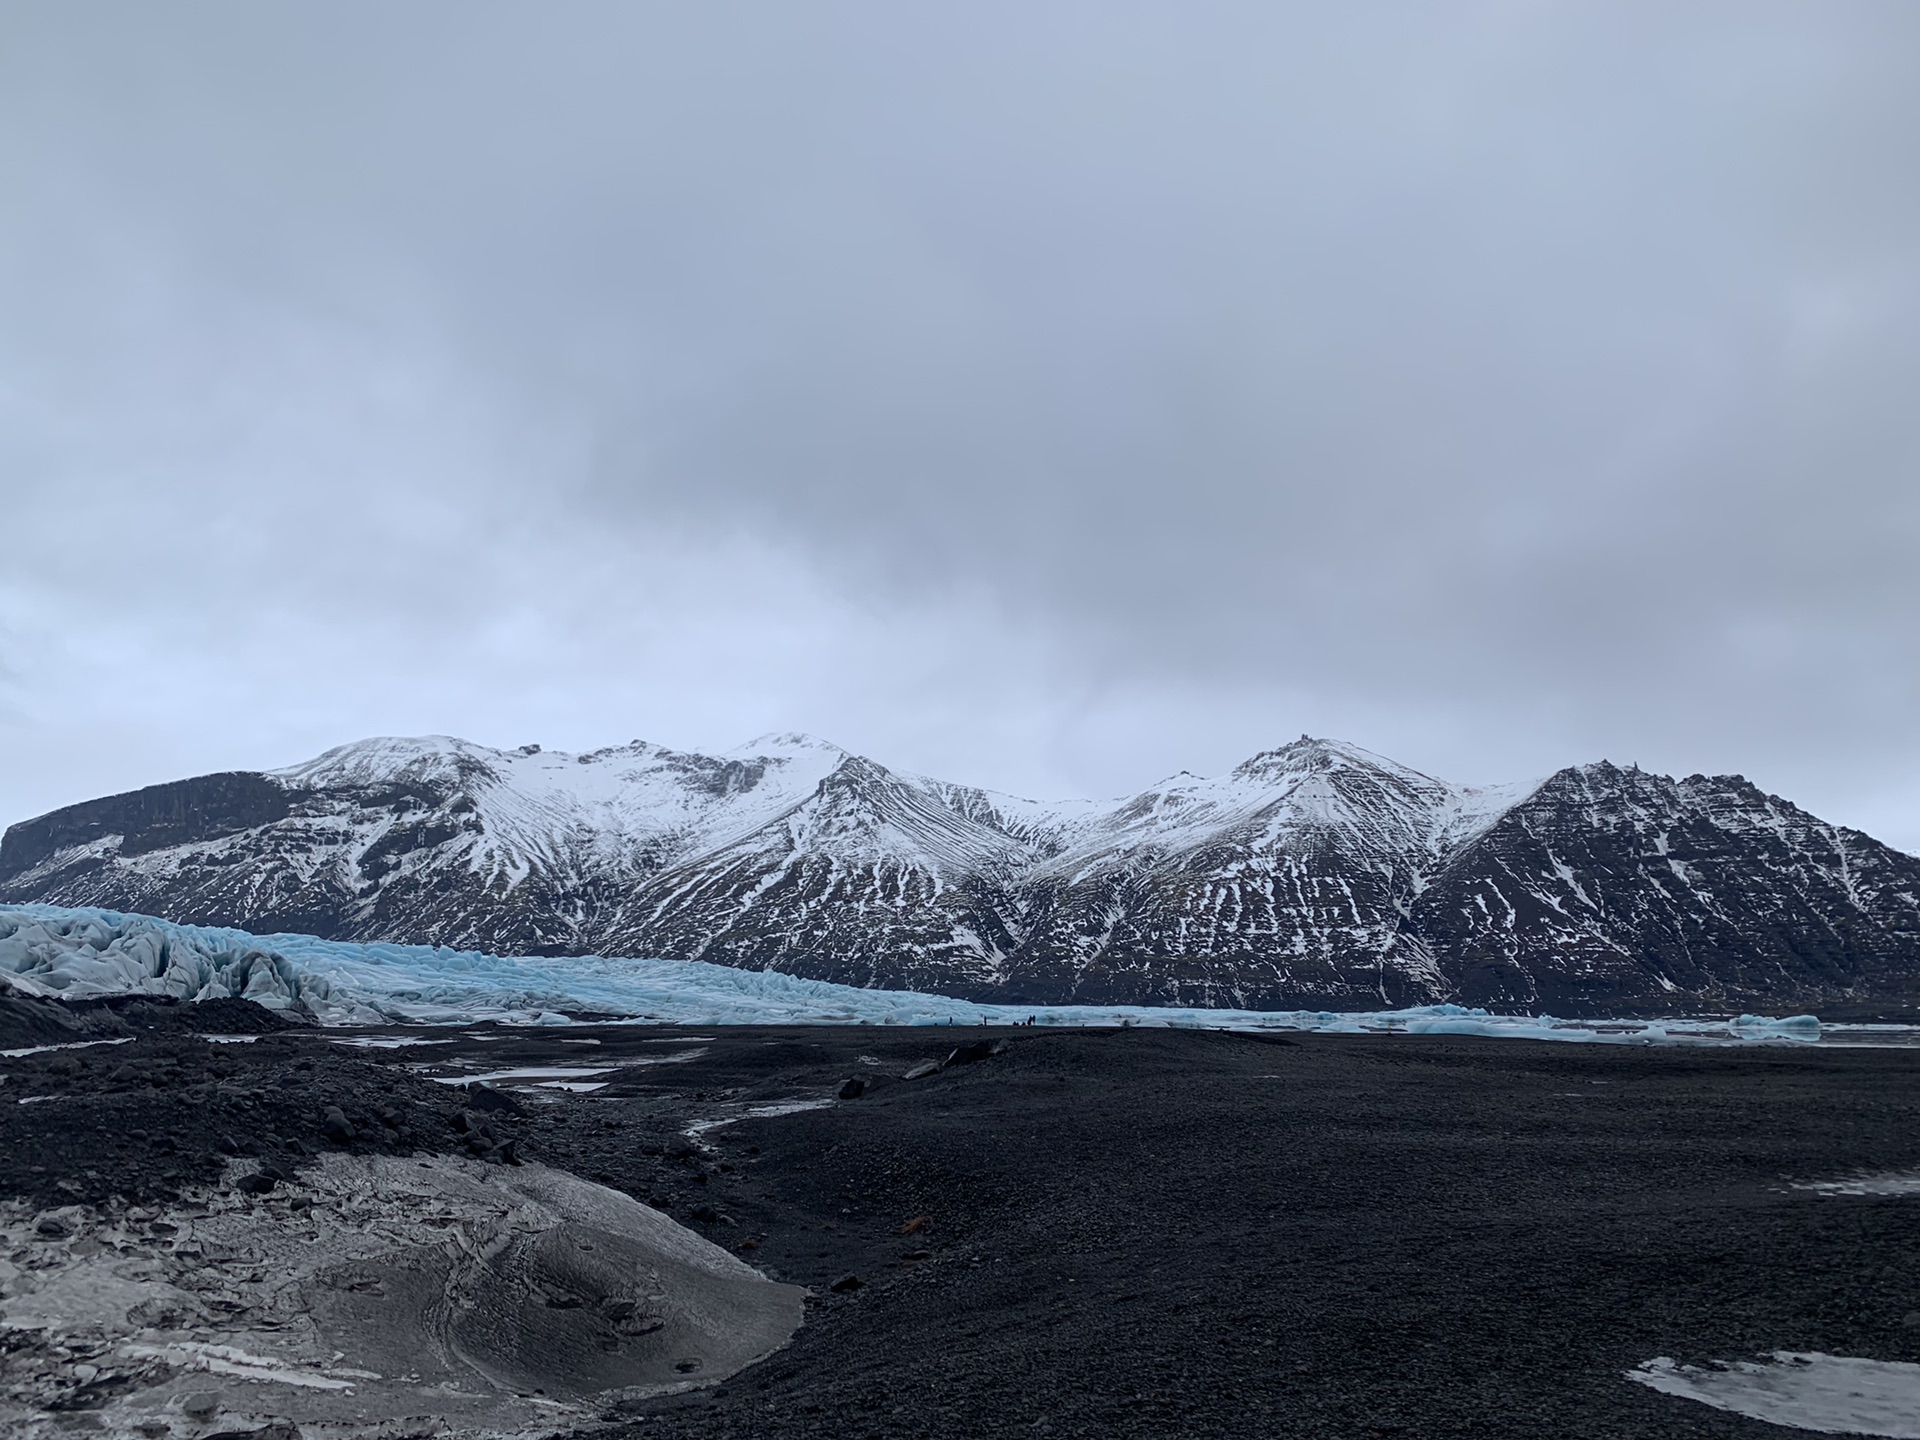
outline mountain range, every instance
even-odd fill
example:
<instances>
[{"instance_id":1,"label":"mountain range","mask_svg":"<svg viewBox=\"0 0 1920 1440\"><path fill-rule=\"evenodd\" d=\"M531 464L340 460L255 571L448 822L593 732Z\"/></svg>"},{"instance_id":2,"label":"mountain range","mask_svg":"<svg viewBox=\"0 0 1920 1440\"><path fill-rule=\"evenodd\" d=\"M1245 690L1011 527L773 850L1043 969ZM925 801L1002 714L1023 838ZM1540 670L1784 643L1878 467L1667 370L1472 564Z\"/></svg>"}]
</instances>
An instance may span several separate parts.
<instances>
[{"instance_id":1,"label":"mountain range","mask_svg":"<svg viewBox=\"0 0 1920 1440\"><path fill-rule=\"evenodd\" d=\"M717 756L639 742L581 754L489 748L446 737L364 740L281 771L217 773L78 804L11 826L0 840L0 900L108 907L187 922L521 954L658 956L1013 1003L1125 1003L1351 1009L1446 1001L1571 1015L1753 1009L1895 1014L1920 1007L1920 859L1819 819L1735 776L1672 778L1603 762L1566 768L1536 783L1486 789L1451 785L1345 743L1303 737L1211 779L1182 774L1137 795L1109 802L1038 803L900 772L806 735L772 735Z\"/></svg>"}]
</instances>

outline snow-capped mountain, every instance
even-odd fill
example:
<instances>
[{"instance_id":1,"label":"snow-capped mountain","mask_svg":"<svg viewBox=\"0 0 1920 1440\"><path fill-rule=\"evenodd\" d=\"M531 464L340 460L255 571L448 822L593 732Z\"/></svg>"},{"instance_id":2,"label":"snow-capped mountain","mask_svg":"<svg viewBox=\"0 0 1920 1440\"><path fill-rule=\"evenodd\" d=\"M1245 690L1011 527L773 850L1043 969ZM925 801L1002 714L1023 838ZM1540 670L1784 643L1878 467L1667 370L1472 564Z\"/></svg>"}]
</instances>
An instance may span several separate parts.
<instances>
[{"instance_id":1,"label":"snow-capped mountain","mask_svg":"<svg viewBox=\"0 0 1920 1440\"><path fill-rule=\"evenodd\" d=\"M630 955L702 960L858 984L1012 1001L1356 1008L1453 1000L1567 1012L1763 1007L1893 1009L1920 1002L1920 860L1814 818L1734 777L1671 779L1601 764L1564 769L1541 783L1498 789L1457 787L1341 743L1303 738L1211 779L1183 775L1122 801L1041 804L897 772L808 736L775 735L714 757L639 742L575 756L526 747L506 752L447 738L365 740L283 771L215 774L77 805L13 826L0 841L0 899L101 906L187 922L532 955Z\"/></svg>"}]
</instances>

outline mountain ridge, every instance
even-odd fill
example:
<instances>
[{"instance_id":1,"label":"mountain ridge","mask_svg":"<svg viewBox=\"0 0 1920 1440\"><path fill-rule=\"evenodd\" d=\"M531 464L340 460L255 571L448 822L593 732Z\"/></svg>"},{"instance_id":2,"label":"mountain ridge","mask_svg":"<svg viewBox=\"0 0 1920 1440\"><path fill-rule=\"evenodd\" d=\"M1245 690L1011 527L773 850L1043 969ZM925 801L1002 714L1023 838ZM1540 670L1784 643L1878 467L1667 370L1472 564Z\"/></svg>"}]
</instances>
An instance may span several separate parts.
<instances>
[{"instance_id":1,"label":"mountain ridge","mask_svg":"<svg viewBox=\"0 0 1920 1440\"><path fill-rule=\"evenodd\" d=\"M283 770L211 774L72 805L11 826L0 839L0 899L100 906L188 922L535 955L653 955L1017 1003L1069 1002L1348 1008L1449 1001L1578 1013L1799 1006L1906 1008L1920 1003L1920 860L1812 816L1736 776L1670 778L1598 761L1513 786L1456 786L1344 742L1307 738L1255 754L1221 777L1181 774L1116 801L1039 802L898 771L811 736L781 732L713 756L638 741L574 755L530 746L504 751L445 736L363 739Z\"/></svg>"}]
</instances>

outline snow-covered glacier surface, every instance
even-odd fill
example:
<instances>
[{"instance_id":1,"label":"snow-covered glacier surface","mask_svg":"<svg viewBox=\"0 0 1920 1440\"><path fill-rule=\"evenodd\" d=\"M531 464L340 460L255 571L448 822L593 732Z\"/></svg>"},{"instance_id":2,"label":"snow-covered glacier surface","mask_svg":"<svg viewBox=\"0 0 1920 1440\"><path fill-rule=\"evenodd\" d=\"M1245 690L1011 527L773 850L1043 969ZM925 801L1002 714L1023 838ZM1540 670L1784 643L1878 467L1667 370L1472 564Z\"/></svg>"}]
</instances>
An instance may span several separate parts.
<instances>
[{"instance_id":1,"label":"snow-covered glacier surface","mask_svg":"<svg viewBox=\"0 0 1920 1440\"><path fill-rule=\"evenodd\" d=\"M1032 1023L1066 1026L1117 1024L1363 1033L1449 1034L1624 1043L1818 1041L1823 1029L1815 1017L1565 1023L1546 1016L1506 1016L1450 1005L1373 1012L1259 1011L1111 1006L1017 1006L984 1004L910 991L868 989L697 962L603 957L504 957L432 947L329 941L298 934L253 935L240 930L193 926L105 910L27 904L0 906L0 984L35 995L70 998L142 993L191 1000L238 996L329 1024L462 1023L569 1024L583 1014L657 1023L964 1025Z\"/></svg>"}]
</instances>

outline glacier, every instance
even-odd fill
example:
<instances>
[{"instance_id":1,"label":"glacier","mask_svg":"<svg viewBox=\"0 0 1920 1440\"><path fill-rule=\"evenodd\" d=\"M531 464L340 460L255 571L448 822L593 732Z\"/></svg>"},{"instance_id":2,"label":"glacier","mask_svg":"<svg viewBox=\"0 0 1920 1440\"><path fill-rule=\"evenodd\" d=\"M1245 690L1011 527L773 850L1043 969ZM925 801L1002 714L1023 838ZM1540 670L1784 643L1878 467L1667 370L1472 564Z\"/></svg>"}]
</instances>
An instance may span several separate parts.
<instances>
[{"instance_id":1,"label":"glacier","mask_svg":"<svg viewBox=\"0 0 1920 1440\"><path fill-rule=\"evenodd\" d=\"M1369 1012L1281 1011L1076 1005L1024 1006L979 1003L911 991L863 988L694 961L598 957L508 957L437 947L332 941L296 934L254 935L238 929L195 926L103 909L0 904L0 985L33 996L72 999L141 994L193 1001L235 996L327 1025L458 1024L568 1025L584 1017L679 1025L765 1024L1145 1026L1226 1029L1473 1036L1623 1043L1810 1043L1826 1033L1816 1016L1577 1023L1445 1004Z\"/></svg>"}]
</instances>

